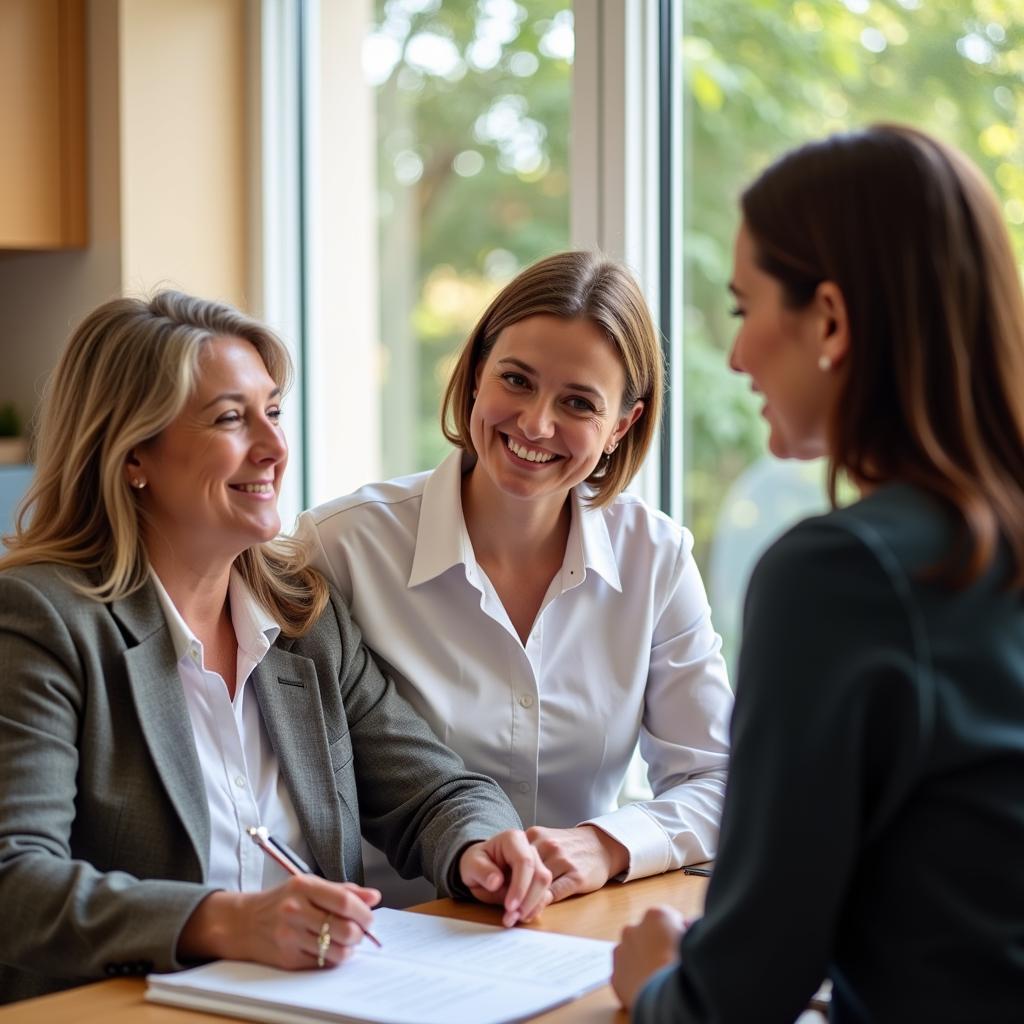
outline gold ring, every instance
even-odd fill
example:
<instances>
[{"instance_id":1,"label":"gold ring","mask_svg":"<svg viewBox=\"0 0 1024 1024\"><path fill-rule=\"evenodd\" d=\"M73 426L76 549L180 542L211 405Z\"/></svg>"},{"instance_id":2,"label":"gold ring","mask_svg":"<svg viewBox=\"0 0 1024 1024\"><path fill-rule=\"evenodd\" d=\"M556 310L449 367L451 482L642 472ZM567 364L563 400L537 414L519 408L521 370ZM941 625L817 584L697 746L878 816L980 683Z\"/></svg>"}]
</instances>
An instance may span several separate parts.
<instances>
[{"instance_id":1,"label":"gold ring","mask_svg":"<svg viewBox=\"0 0 1024 1024\"><path fill-rule=\"evenodd\" d=\"M317 967L322 969L325 965L325 958L331 945L332 939L330 931L330 916L321 925L318 937L318 946Z\"/></svg>"}]
</instances>

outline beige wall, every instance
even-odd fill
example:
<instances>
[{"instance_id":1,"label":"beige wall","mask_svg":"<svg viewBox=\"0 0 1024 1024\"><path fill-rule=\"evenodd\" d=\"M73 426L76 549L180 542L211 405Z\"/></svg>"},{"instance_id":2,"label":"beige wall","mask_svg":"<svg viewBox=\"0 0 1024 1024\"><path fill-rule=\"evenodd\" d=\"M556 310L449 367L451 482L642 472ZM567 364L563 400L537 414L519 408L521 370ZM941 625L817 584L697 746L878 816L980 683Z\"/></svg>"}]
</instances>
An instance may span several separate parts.
<instances>
[{"instance_id":1,"label":"beige wall","mask_svg":"<svg viewBox=\"0 0 1024 1024\"><path fill-rule=\"evenodd\" d=\"M121 119L123 231L123 286L130 292L149 291L163 283L246 307L248 264L245 108L245 0L121 0Z\"/></svg>"},{"instance_id":2,"label":"beige wall","mask_svg":"<svg viewBox=\"0 0 1024 1024\"><path fill-rule=\"evenodd\" d=\"M245 42L245 0L90 0L87 17L89 246L80 252L0 253L0 401L14 400L25 415L33 413L42 384L73 325L93 307L124 290L138 293L166 283L247 306L248 271Z\"/></svg>"}]
</instances>

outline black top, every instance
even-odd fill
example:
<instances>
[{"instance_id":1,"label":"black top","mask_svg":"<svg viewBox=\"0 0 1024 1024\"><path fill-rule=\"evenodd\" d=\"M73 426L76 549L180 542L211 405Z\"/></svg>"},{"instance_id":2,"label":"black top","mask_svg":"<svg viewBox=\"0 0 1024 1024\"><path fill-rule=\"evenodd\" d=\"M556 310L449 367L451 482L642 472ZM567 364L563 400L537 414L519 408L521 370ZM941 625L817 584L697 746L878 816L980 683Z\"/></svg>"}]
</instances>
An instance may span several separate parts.
<instances>
[{"instance_id":1,"label":"black top","mask_svg":"<svg viewBox=\"0 0 1024 1024\"><path fill-rule=\"evenodd\" d=\"M717 865L709 888L705 917L683 937L681 966L663 970L643 989L634 1012L634 1021L791 1023L825 975L834 980L832 1022L978 1023L1024 1021L1024 604L1020 593L1006 590L1008 560L1003 555L981 580L964 590L925 580L921 573L956 549L955 522L936 501L907 485L890 485L849 508L803 522L765 554L749 583L733 725L733 751Z\"/></svg>"}]
</instances>

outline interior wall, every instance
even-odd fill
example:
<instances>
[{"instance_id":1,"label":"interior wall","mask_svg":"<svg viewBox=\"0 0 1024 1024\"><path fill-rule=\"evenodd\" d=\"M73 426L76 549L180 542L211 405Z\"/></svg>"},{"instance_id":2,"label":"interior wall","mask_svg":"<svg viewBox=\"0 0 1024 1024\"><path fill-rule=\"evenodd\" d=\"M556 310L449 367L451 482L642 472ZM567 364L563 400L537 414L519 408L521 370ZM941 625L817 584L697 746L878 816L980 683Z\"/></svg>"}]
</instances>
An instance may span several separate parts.
<instances>
[{"instance_id":1,"label":"interior wall","mask_svg":"<svg viewBox=\"0 0 1024 1024\"><path fill-rule=\"evenodd\" d=\"M164 284L248 308L248 223L246 109L246 31L245 0L124 0L120 3L122 48L121 131L123 198L122 283L130 293L149 292Z\"/></svg>"}]
</instances>

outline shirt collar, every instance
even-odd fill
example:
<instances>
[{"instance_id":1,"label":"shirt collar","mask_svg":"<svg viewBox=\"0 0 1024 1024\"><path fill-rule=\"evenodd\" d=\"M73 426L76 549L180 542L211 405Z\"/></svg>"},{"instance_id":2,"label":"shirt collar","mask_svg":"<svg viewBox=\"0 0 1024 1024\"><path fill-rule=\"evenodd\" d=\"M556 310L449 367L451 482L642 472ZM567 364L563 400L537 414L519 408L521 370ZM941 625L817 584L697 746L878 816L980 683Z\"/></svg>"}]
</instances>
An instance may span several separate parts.
<instances>
[{"instance_id":1,"label":"shirt collar","mask_svg":"<svg viewBox=\"0 0 1024 1024\"><path fill-rule=\"evenodd\" d=\"M251 659L259 664L280 633L280 626L267 609L258 602L236 570L232 568L229 581L229 594L232 622L239 648ZM150 574L165 618L177 661L187 656L192 648L202 651L202 643L180 614L156 573L151 570Z\"/></svg>"},{"instance_id":2,"label":"shirt collar","mask_svg":"<svg viewBox=\"0 0 1024 1024\"><path fill-rule=\"evenodd\" d=\"M584 484L573 489L572 496L572 517L563 572L567 569L585 572L591 570L597 573L615 590L621 592L622 588L617 561L608 531L606 515L615 515L614 508L606 510L589 506L585 503L593 492Z\"/></svg>"},{"instance_id":3,"label":"shirt collar","mask_svg":"<svg viewBox=\"0 0 1024 1024\"><path fill-rule=\"evenodd\" d=\"M408 584L410 588L433 579L456 565L474 566L475 559L464 519L461 498L461 483L463 474L474 464L474 455L456 448L428 477L423 490L414 556Z\"/></svg>"},{"instance_id":4,"label":"shirt collar","mask_svg":"<svg viewBox=\"0 0 1024 1024\"><path fill-rule=\"evenodd\" d=\"M456 565L474 566L475 559L464 518L461 497L461 477L476 461L471 453L456 448L428 478L424 486L413 562L408 583L410 588L433 579ZM585 484L572 491L572 518L563 567L564 583L566 587L582 582L586 570L593 570L618 592L622 589L618 566L606 523L604 510L586 506L585 501L591 492Z\"/></svg>"}]
</instances>

